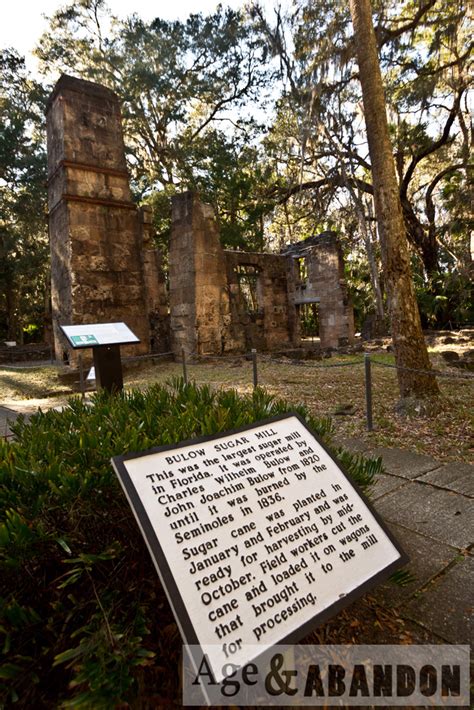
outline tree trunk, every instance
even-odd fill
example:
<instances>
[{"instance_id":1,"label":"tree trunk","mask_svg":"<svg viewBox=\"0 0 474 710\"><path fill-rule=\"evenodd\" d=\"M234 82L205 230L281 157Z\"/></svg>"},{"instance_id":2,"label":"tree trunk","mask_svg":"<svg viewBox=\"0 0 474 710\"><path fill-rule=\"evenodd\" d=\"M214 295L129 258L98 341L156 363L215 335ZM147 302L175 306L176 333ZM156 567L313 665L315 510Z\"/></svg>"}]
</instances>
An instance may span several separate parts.
<instances>
[{"instance_id":1,"label":"tree trunk","mask_svg":"<svg viewBox=\"0 0 474 710\"><path fill-rule=\"evenodd\" d=\"M385 315L378 271L372 244L371 234L364 212L364 205L360 195L355 193L355 191L351 189L360 229L367 255L369 265L372 289L374 294L377 322L377 334L380 327L382 327Z\"/></svg>"},{"instance_id":2,"label":"tree trunk","mask_svg":"<svg viewBox=\"0 0 474 710\"><path fill-rule=\"evenodd\" d=\"M392 149L389 136L384 93L373 24L370 0L349 0L350 4L363 98L364 111L372 170L375 206L388 301L396 363L399 368L409 368L397 370L400 393L401 397L434 395L439 393L435 375L424 375L410 370L430 370L431 366L421 327L420 317L414 291L403 217Z\"/></svg>"},{"instance_id":3,"label":"tree trunk","mask_svg":"<svg viewBox=\"0 0 474 710\"><path fill-rule=\"evenodd\" d=\"M369 264L372 287L374 295L376 310L377 320L380 324L382 326L385 316L383 303L383 299L381 290L379 276L371 239L370 232L366 232L363 237L368 259Z\"/></svg>"},{"instance_id":4,"label":"tree trunk","mask_svg":"<svg viewBox=\"0 0 474 710\"><path fill-rule=\"evenodd\" d=\"M410 241L418 252L421 258L426 276L430 278L439 273L438 252L438 247L434 231L430 230L426 232L416 214L406 195L401 197L401 202L407 236Z\"/></svg>"},{"instance_id":5,"label":"tree trunk","mask_svg":"<svg viewBox=\"0 0 474 710\"><path fill-rule=\"evenodd\" d=\"M14 285L9 280L5 285L5 297L7 321L7 339L10 341L14 341L20 344L20 331L18 313L18 294Z\"/></svg>"},{"instance_id":6,"label":"tree trunk","mask_svg":"<svg viewBox=\"0 0 474 710\"><path fill-rule=\"evenodd\" d=\"M379 322L384 329L385 314L382 288L379 273L380 267L374 251L373 245L377 237L372 233L373 215L372 208L373 202L372 198L369 198L368 207L368 212L370 219L369 223L366 219L367 231L365 244L369 263L372 285L375 295L376 311Z\"/></svg>"}]
</instances>

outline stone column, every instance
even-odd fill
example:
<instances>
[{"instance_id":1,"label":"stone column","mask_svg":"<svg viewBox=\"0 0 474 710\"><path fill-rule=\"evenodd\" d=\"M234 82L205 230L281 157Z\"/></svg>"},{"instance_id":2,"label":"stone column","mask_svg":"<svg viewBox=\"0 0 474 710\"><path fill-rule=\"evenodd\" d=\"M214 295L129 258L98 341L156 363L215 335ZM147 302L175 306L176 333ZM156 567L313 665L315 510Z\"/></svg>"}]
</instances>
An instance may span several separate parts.
<instances>
[{"instance_id":1,"label":"stone column","mask_svg":"<svg viewBox=\"0 0 474 710\"><path fill-rule=\"evenodd\" d=\"M49 100L47 110L48 165L48 190L52 277L52 310L56 357L61 360L67 348L58 325L124 321L141 340L140 345L124 347L124 353L136 355L150 351L150 334L143 276L141 233L138 214L131 197L125 159L119 98L110 90L100 85L63 75L59 80ZM68 355L74 360L74 352Z\"/></svg>"},{"instance_id":2,"label":"stone column","mask_svg":"<svg viewBox=\"0 0 474 710\"><path fill-rule=\"evenodd\" d=\"M171 333L171 346L176 355L180 356L182 347L187 353L210 354L220 354L223 350L224 327L223 318L228 306L226 295L226 264L212 207L201 203L198 196L191 191L172 197L172 225L169 260Z\"/></svg>"},{"instance_id":3,"label":"stone column","mask_svg":"<svg viewBox=\"0 0 474 710\"><path fill-rule=\"evenodd\" d=\"M337 348L354 342L354 324L353 311L348 294L344 274L344 266L341 248L335 235L327 233L319 236L316 246L311 246L307 253L308 280L320 298L320 339L322 348Z\"/></svg>"},{"instance_id":4,"label":"stone column","mask_svg":"<svg viewBox=\"0 0 474 710\"><path fill-rule=\"evenodd\" d=\"M150 329L150 344L152 352L168 352L170 348L169 325L169 310L166 283L163 267L163 256L160 250L154 246L153 239L152 212L150 207L144 206L139 209L141 230L142 258L142 265L144 286Z\"/></svg>"}]
</instances>

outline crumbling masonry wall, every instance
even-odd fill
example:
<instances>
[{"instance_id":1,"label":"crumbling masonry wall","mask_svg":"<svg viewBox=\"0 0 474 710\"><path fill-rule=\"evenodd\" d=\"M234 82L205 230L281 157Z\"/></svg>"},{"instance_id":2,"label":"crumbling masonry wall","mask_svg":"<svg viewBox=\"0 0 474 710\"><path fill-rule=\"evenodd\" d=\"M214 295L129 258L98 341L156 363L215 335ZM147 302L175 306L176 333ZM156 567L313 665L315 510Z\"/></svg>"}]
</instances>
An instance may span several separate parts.
<instances>
[{"instance_id":1,"label":"crumbling masonry wall","mask_svg":"<svg viewBox=\"0 0 474 710\"><path fill-rule=\"evenodd\" d=\"M68 349L59 329L59 324L74 324L124 321L142 341L138 346L124 348L125 354L147 353L156 343L157 332L163 346L166 312L165 282L160 267L159 258L152 248L150 236L150 213L138 210L131 199L124 149L119 101L115 94L104 86L62 75L49 100L47 110L49 225L50 233L52 282L52 310L56 357L61 360ZM68 356L74 361L73 351Z\"/></svg>"},{"instance_id":2,"label":"crumbling masonry wall","mask_svg":"<svg viewBox=\"0 0 474 710\"><path fill-rule=\"evenodd\" d=\"M344 278L342 253L336 235L328 232L291 246L280 255L222 250L218 230L211 206L201 203L197 194L189 192L174 197L172 201L172 226L170 246L170 303L172 348L178 356L183 348L187 354L221 354L227 352L241 352L249 349L272 350L298 346L300 341L298 308L303 303L318 303L320 310L320 339L322 348L334 348L352 343L354 339L353 314ZM300 280L297 261L305 259L307 276L304 283Z\"/></svg>"},{"instance_id":3,"label":"crumbling masonry wall","mask_svg":"<svg viewBox=\"0 0 474 710\"><path fill-rule=\"evenodd\" d=\"M172 197L172 225L169 260L171 343L174 351L179 357L183 348L187 354L221 354L227 352L242 352L249 348L267 349L292 345L288 325L288 301L285 258L278 255L224 251L220 243L219 233L211 206L202 204L196 194L189 192ZM239 265L255 267L257 274L258 307L254 313L249 313L240 290L236 270Z\"/></svg>"},{"instance_id":4,"label":"crumbling masonry wall","mask_svg":"<svg viewBox=\"0 0 474 710\"><path fill-rule=\"evenodd\" d=\"M172 197L172 227L170 243L169 262L171 337L171 347L179 357L183 348L187 354L219 354L223 352L226 327L229 321L228 306L226 295L226 273L224 255L220 243L218 231L211 206L202 204L195 193L188 192Z\"/></svg>"},{"instance_id":5,"label":"crumbling masonry wall","mask_svg":"<svg viewBox=\"0 0 474 710\"><path fill-rule=\"evenodd\" d=\"M172 224L169 258L169 301L159 252L153 247L151 214L147 209L138 210L132 201L126 165L118 97L101 85L62 75L50 97L47 110L48 164L48 188L52 277L52 306L56 356L60 361L65 353L74 364L76 355L68 349L58 325L124 321L142 342L124 349L125 355L168 351L205 354L283 349L300 345L300 307L306 303L319 303L321 346L334 348L354 341L353 315L344 279L342 255L336 236L328 232L291 246L280 254L259 254L225 250L221 247L218 227L211 207L190 191L172 198ZM305 265L305 279L301 279L301 260Z\"/></svg>"},{"instance_id":6,"label":"crumbling masonry wall","mask_svg":"<svg viewBox=\"0 0 474 710\"><path fill-rule=\"evenodd\" d=\"M280 349L293 346L296 342L290 327L289 313L292 309L287 286L286 259L279 254L249 253L234 251L225 251L229 299L232 318L229 326L227 339L229 344L229 350L247 350L252 347L261 350ZM245 270L252 266L256 274L256 294L257 306L253 312L249 312L248 304L244 299L239 279L239 266Z\"/></svg>"},{"instance_id":7,"label":"crumbling masonry wall","mask_svg":"<svg viewBox=\"0 0 474 710\"><path fill-rule=\"evenodd\" d=\"M354 343L354 315L344 275L344 263L341 246L334 232L325 232L289 246L283 252L288 261L288 286L290 298L296 309L294 324L297 337L299 328L298 308L304 304L318 303L319 307L319 335L322 348L336 348ZM306 278L302 279L300 273L300 261L305 261Z\"/></svg>"}]
</instances>

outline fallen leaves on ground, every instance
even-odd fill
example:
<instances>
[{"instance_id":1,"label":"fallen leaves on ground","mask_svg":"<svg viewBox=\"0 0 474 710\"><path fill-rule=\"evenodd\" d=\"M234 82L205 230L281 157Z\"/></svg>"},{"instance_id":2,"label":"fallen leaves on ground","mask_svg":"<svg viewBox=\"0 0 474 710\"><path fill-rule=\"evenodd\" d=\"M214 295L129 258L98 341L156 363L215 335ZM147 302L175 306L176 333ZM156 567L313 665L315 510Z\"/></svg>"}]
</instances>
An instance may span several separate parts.
<instances>
[{"instance_id":1,"label":"fallen leaves on ground","mask_svg":"<svg viewBox=\"0 0 474 710\"><path fill-rule=\"evenodd\" d=\"M357 438L366 443L368 450L380 446L405 449L428 455L440 461L473 461L473 426L472 405L474 389L474 379L461 379L440 361L439 355L431 355L435 369L451 374L452 378L439 378L441 395L425 413L400 414L396 409L399 397L395 370L373 364L372 368L373 432L368 432L366 427L364 371L363 357L359 355L335 357L323 362L270 362L259 357L258 368L259 384L273 394L295 404L304 403L315 416L332 417L338 439ZM41 406L40 392L46 393L50 398L43 408L54 406L55 400L50 397L55 392L64 393L64 386L58 383L56 369L50 367L31 370L12 370L0 369L0 402L13 407L22 401L32 405ZM208 384L214 387L234 388L240 392L249 392L252 388L252 363L242 357L222 357L188 363L188 376L200 384ZM155 382L164 383L172 377L182 376L182 365L158 360L140 369L125 374L125 387L145 387ZM373 354L373 360L393 365L393 356L385 354ZM337 363L351 366L331 367Z\"/></svg>"}]
</instances>

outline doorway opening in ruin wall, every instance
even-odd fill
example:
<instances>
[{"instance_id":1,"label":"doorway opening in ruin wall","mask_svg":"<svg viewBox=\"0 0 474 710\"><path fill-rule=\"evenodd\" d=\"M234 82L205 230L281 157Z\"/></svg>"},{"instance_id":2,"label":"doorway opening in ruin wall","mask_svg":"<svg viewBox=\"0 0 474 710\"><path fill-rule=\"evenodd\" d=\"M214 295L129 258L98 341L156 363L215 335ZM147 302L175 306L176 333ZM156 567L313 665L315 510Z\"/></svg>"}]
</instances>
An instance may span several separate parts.
<instances>
[{"instance_id":1,"label":"doorway opening in ruin wall","mask_svg":"<svg viewBox=\"0 0 474 710\"><path fill-rule=\"evenodd\" d=\"M320 342L320 302L310 302L308 303L301 303L296 306L297 310L297 315L299 319L300 329L300 336L302 344L310 342Z\"/></svg>"},{"instance_id":2,"label":"doorway opening in ruin wall","mask_svg":"<svg viewBox=\"0 0 474 710\"><path fill-rule=\"evenodd\" d=\"M306 256L301 256L294 259L297 295L295 307L297 320L299 325L300 343L303 345L320 342L320 309L319 298L314 297L313 289L309 277L308 260Z\"/></svg>"},{"instance_id":3,"label":"doorway opening in ruin wall","mask_svg":"<svg viewBox=\"0 0 474 710\"><path fill-rule=\"evenodd\" d=\"M235 269L235 273L238 285L240 300L246 314L255 318L261 309L262 300L261 287L260 270L257 266L245 264L238 264Z\"/></svg>"}]
</instances>

